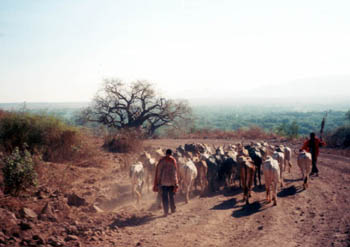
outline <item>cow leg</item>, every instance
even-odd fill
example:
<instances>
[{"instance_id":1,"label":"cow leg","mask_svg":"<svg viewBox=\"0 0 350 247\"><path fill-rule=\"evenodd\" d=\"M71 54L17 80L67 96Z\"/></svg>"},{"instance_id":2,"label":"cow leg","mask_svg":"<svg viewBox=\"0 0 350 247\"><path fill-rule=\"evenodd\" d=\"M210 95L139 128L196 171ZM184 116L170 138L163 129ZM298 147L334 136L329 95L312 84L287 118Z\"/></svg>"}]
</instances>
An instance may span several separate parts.
<instances>
[{"instance_id":1,"label":"cow leg","mask_svg":"<svg viewBox=\"0 0 350 247\"><path fill-rule=\"evenodd\" d=\"M269 173L267 172L264 173L265 178L265 182L266 194L266 199L268 203L271 201L270 198L270 178L271 180Z\"/></svg>"},{"instance_id":2,"label":"cow leg","mask_svg":"<svg viewBox=\"0 0 350 247\"><path fill-rule=\"evenodd\" d=\"M249 205L249 189L250 188L246 187L245 194L246 201L246 205Z\"/></svg>"},{"instance_id":3,"label":"cow leg","mask_svg":"<svg viewBox=\"0 0 350 247\"><path fill-rule=\"evenodd\" d=\"M290 161L288 161L289 173L291 173L291 169L292 165Z\"/></svg>"},{"instance_id":4,"label":"cow leg","mask_svg":"<svg viewBox=\"0 0 350 247\"><path fill-rule=\"evenodd\" d=\"M138 206L140 205L141 193L137 190L135 190L136 198L136 202Z\"/></svg>"},{"instance_id":5,"label":"cow leg","mask_svg":"<svg viewBox=\"0 0 350 247\"><path fill-rule=\"evenodd\" d=\"M272 182L272 188L273 198L274 204L272 205L277 205L277 182L275 181Z\"/></svg>"},{"instance_id":6,"label":"cow leg","mask_svg":"<svg viewBox=\"0 0 350 247\"><path fill-rule=\"evenodd\" d=\"M135 184L135 183L133 180L132 183L131 194L132 198L134 198Z\"/></svg>"},{"instance_id":7,"label":"cow leg","mask_svg":"<svg viewBox=\"0 0 350 247\"><path fill-rule=\"evenodd\" d=\"M248 177L249 175L248 182L248 196L251 197L252 186L253 184L253 180L255 172L255 170L253 170L253 171L249 169L248 172Z\"/></svg>"},{"instance_id":8,"label":"cow leg","mask_svg":"<svg viewBox=\"0 0 350 247\"><path fill-rule=\"evenodd\" d=\"M304 189L307 189L308 187L309 174L306 174L304 181Z\"/></svg>"},{"instance_id":9,"label":"cow leg","mask_svg":"<svg viewBox=\"0 0 350 247\"><path fill-rule=\"evenodd\" d=\"M189 184L186 188L186 192L185 201L187 204L189 201L189 196L190 186Z\"/></svg>"},{"instance_id":10,"label":"cow leg","mask_svg":"<svg viewBox=\"0 0 350 247\"><path fill-rule=\"evenodd\" d=\"M266 184L265 183L266 191L266 199L268 203L271 201L270 198L270 186Z\"/></svg>"},{"instance_id":11,"label":"cow leg","mask_svg":"<svg viewBox=\"0 0 350 247\"><path fill-rule=\"evenodd\" d=\"M284 186L283 175L283 167L279 167L281 168L280 171L280 180L281 188L285 187Z\"/></svg>"},{"instance_id":12,"label":"cow leg","mask_svg":"<svg viewBox=\"0 0 350 247\"><path fill-rule=\"evenodd\" d=\"M258 173L257 168L254 173L254 185L256 188L257 184L257 171Z\"/></svg>"}]
</instances>

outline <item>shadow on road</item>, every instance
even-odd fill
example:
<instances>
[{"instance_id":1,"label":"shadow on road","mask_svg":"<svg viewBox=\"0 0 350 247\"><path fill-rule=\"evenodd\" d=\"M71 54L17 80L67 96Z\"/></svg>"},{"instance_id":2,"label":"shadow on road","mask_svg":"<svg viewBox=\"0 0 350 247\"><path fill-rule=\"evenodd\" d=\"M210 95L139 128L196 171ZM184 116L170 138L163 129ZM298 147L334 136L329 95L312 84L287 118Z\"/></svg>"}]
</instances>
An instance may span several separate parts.
<instances>
[{"instance_id":1,"label":"shadow on road","mask_svg":"<svg viewBox=\"0 0 350 247\"><path fill-rule=\"evenodd\" d=\"M245 217L249 216L262 211L266 209L264 209L262 208L265 203L261 203L258 201L252 203L251 204L245 205L241 208L237 210L236 210L232 213L232 217L238 218Z\"/></svg>"},{"instance_id":2,"label":"shadow on road","mask_svg":"<svg viewBox=\"0 0 350 247\"><path fill-rule=\"evenodd\" d=\"M130 227L139 226L147 223L151 221L161 217L162 216L145 215L147 216L142 216L140 217L136 216L132 216L128 218L117 218L108 226L111 228L117 228Z\"/></svg>"},{"instance_id":3,"label":"shadow on road","mask_svg":"<svg viewBox=\"0 0 350 247\"><path fill-rule=\"evenodd\" d=\"M234 208L237 202L236 198L234 198L224 201L217 205L210 209L213 210L226 210Z\"/></svg>"},{"instance_id":4,"label":"shadow on road","mask_svg":"<svg viewBox=\"0 0 350 247\"><path fill-rule=\"evenodd\" d=\"M267 191L265 190L265 186L263 185L259 186L254 186L253 190L255 193L259 193Z\"/></svg>"},{"instance_id":5,"label":"shadow on road","mask_svg":"<svg viewBox=\"0 0 350 247\"><path fill-rule=\"evenodd\" d=\"M284 181L288 183L300 181L304 180L302 178L294 179L286 179L285 177Z\"/></svg>"},{"instance_id":6,"label":"shadow on road","mask_svg":"<svg viewBox=\"0 0 350 247\"><path fill-rule=\"evenodd\" d=\"M278 197L283 197L281 198L295 195L298 193L302 192L303 190L304 189L300 186L295 187L294 185L291 186L286 188L282 188L284 189L278 193L277 194Z\"/></svg>"},{"instance_id":7,"label":"shadow on road","mask_svg":"<svg viewBox=\"0 0 350 247\"><path fill-rule=\"evenodd\" d=\"M231 188L226 188L223 192L222 194L226 197L236 196L237 195L241 193L242 191L242 189L238 187L229 187Z\"/></svg>"}]
</instances>

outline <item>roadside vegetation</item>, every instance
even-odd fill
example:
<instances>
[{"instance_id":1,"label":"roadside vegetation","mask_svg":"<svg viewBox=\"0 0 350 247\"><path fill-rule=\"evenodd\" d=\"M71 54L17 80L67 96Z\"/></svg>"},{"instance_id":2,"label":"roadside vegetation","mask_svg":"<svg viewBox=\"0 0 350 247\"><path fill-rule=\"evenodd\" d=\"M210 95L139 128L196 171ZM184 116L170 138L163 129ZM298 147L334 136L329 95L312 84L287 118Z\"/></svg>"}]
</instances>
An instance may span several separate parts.
<instances>
[{"instance_id":1,"label":"roadside vegetation","mask_svg":"<svg viewBox=\"0 0 350 247\"><path fill-rule=\"evenodd\" d=\"M10 112L0 111L0 166L2 173L2 185L4 193L18 196L21 192L28 191L33 187L37 185L37 179L41 172L38 166L41 161L50 162L66 162L75 161L93 154L84 142L86 135L76 127L67 124L61 120L52 116L31 114L26 112Z\"/></svg>"}]
</instances>

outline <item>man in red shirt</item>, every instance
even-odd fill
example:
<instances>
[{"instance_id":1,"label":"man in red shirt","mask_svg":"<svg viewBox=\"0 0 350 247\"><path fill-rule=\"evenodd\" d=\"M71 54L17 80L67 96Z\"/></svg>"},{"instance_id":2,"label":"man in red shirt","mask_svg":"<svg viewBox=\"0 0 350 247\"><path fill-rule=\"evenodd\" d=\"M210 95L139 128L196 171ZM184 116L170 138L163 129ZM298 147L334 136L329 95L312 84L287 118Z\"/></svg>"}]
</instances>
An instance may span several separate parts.
<instances>
[{"instance_id":1,"label":"man in red shirt","mask_svg":"<svg viewBox=\"0 0 350 247\"><path fill-rule=\"evenodd\" d=\"M301 150L304 150L311 153L312 159L312 170L310 174L310 175L314 175L314 173L317 177L319 171L317 167L317 158L319 154L319 148L326 145L326 144L323 140L316 137L314 132L310 133L310 139L306 141L305 142L302 147Z\"/></svg>"},{"instance_id":2,"label":"man in red shirt","mask_svg":"<svg viewBox=\"0 0 350 247\"><path fill-rule=\"evenodd\" d=\"M166 152L166 156L160 159L159 163L157 165L154 184L153 191L158 192L159 185L161 187L162 199L164 213L164 217L168 215L169 207L169 200L170 202L170 209L173 214L176 210L174 195L177 190L178 186L178 169L177 164L175 159L172 155L172 152L169 148Z\"/></svg>"}]
</instances>

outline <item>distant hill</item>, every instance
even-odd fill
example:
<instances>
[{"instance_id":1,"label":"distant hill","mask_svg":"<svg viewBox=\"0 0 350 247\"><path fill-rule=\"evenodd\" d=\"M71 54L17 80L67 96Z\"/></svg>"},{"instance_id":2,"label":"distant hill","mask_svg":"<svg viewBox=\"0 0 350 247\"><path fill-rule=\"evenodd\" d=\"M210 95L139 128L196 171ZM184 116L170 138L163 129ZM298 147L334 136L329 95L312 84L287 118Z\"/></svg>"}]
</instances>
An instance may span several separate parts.
<instances>
[{"instance_id":1,"label":"distant hill","mask_svg":"<svg viewBox=\"0 0 350 247\"><path fill-rule=\"evenodd\" d=\"M325 111L330 110L346 111L350 109L350 76L339 77L333 76L327 77L301 79L287 83L256 88L256 89L247 91L238 95L225 95L225 91L219 98L215 97L211 98L198 98L189 100L190 104L196 106L214 106L249 107L269 109L275 111L275 110L292 111L299 111L303 112L308 111Z\"/></svg>"},{"instance_id":2,"label":"distant hill","mask_svg":"<svg viewBox=\"0 0 350 247\"><path fill-rule=\"evenodd\" d=\"M56 102L58 103L52 102L38 102L28 103L24 102L22 103L0 103L0 109L7 110L11 111L12 109L14 111L19 110L24 108L32 110L46 110L65 109L78 109L86 107L90 103L86 102Z\"/></svg>"}]
</instances>

